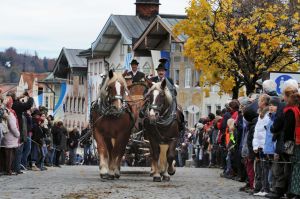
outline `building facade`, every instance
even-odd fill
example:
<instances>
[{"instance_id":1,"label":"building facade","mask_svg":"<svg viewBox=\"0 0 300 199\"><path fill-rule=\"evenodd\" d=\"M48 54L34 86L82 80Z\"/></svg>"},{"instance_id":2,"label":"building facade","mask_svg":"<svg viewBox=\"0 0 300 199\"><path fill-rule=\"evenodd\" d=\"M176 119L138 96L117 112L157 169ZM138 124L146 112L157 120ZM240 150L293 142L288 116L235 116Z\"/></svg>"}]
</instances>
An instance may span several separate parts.
<instances>
[{"instance_id":1,"label":"building facade","mask_svg":"<svg viewBox=\"0 0 300 199\"><path fill-rule=\"evenodd\" d=\"M58 104L62 104L63 109L64 113L63 118L64 125L68 128L73 128L77 127L80 131L86 126L88 121L86 116L87 108L87 94L88 96L87 87L87 64L86 59L78 56L80 52L84 50L78 49L71 49L63 48L55 64L53 74L54 78L61 79L65 81L65 88L62 89L66 92L61 91L61 94L58 100Z\"/></svg>"}]
</instances>

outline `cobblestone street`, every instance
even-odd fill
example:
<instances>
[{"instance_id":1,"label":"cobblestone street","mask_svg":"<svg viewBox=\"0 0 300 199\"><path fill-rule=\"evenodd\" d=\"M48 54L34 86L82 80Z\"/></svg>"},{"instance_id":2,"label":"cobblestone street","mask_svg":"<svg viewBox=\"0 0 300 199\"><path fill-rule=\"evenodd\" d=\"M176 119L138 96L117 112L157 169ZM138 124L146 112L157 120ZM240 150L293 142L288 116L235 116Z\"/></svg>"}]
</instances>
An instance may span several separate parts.
<instances>
[{"instance_id":1,"label":"cobblestone street","mask_svg":"<svg viewBox=\"0 0 300 199\"><path fill-rule=\"evenodd\" d=\"M85 198L89 199L100 198L113 198L117 199L124 198L133 199L156 198L188 199L209 198L228 198L232 199L247 198L255 198L245 193L239 192L237 189L245 184L239 183L232 180L224 179L219 177L220 170L216 169L177 168L177 173L172 177L170 182L154 183L149 175L150 168L122 168L123 174L119 180L111 181L104 181L99 178L98 166L65 166L61 168L49 168L48 171L38 172L29 171L25 174L10 177L6 176L0 176L0 198L5 199L16 198L20 199L65 198L69 199L74 198L78 199Z\"/></svg>"}]
</instances>

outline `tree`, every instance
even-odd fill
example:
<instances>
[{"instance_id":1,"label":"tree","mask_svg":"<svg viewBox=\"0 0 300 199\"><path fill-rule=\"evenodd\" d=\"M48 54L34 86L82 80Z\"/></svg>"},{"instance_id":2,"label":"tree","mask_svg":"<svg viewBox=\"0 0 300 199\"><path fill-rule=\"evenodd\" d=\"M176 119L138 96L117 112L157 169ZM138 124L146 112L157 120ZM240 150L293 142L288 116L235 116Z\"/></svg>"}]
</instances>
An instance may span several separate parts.
<instances>
[{"instance_id":1,"label":"tree","mask_svg":"<svg viewBox=\"0 0 300 199\"><path fill-rule=\"evenodd\" d=\"M219 85L221 89L220 94L227 93L232 93L234 98L238 97L238 88L245 86L248 94L254 91L256 83L262 76L265 71L298 71L300 36L299 13L288 1L270 0L265 1L257 0L191 0L187 11L187 19L181 21L175 26L174 31L176 35L183 34L188 36L184 49L185 55L193 58L197 70L201 70L203 75L199 78L202 85ZM294 5L299 6L299 0L293 0Z\"/></svg>"}]
</instances>

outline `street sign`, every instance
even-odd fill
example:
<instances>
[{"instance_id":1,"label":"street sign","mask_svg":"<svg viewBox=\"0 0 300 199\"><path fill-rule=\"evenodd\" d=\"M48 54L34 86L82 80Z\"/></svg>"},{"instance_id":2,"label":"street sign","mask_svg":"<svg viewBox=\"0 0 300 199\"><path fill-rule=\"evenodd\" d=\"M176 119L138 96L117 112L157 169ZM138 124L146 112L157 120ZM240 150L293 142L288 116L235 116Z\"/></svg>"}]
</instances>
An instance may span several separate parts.
<instances>
[{"instance_id":1,"label":"street sign","mask_svg":"<svg viewBox=\"0 0 300 199\"><path fill-rule=\"evenodd\" d=\"M284 82L290 79L294 79L297 80L298 84L300 81L300 73L295 73L297 72L292 73L291 71L291 73L285 72L270 72L270 79L275 81L275 82L277 85L276 90L278 94L282 94L282 91Z\"/></svg>"},{"instance_id":2,"label":"street sign","mask_svg":"<svg viewBox=\"0 0 300 199\"><path fill-rule=\"evenodd\" d=\"M199 107L195 105L190 105L192 106L187 107L188 112L192 114L198 113L200 110L200 108Z\"/></svg>"}]
</instances>

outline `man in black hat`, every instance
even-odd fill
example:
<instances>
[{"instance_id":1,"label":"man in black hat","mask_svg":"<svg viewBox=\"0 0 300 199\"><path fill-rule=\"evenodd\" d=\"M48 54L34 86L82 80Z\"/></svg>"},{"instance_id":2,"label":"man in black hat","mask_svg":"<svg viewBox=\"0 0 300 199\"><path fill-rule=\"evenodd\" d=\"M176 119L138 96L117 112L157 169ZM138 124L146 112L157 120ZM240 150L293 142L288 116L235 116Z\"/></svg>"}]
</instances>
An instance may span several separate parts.
<instances>
[{"instance_id":1,"label":"man in black hat","mask_svg":"<svg viewBox=\"0 0 300 199\"><path fill-rule=\"evenodd\" d=\"M174 83L172 79L167 77L165 77L167 69L165 66L165 65L167 61L167 59L165 58L161 58L159 61L160 63L156 69L158 75L154 77L153 76L150 80L155 83L163 81L165 79L169 80L169 81L173 86L174 84Z\"/></svg>"},{"instance_id":2,"label":"man in black hat","mask_svg":"<svg viewBox=\"0 0 300 199\"><path fill-rule=\"evenodd\" d=\"M136 61L138 60L133 59L130 64L131 64L132 71L128 72L127 69L123 74L123 76L126 78L132 78L132 83L144 81L142 80L145 78L145 74L144 73L137 70L139 62Z\"/></svg>"}]
</instances>

